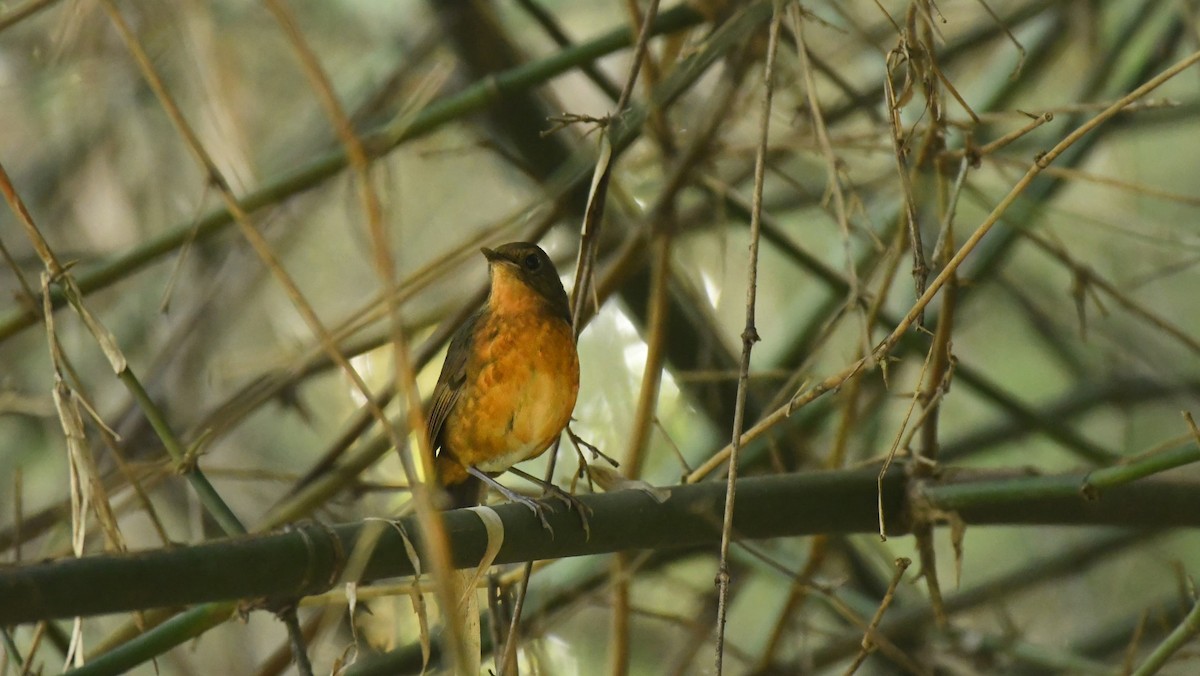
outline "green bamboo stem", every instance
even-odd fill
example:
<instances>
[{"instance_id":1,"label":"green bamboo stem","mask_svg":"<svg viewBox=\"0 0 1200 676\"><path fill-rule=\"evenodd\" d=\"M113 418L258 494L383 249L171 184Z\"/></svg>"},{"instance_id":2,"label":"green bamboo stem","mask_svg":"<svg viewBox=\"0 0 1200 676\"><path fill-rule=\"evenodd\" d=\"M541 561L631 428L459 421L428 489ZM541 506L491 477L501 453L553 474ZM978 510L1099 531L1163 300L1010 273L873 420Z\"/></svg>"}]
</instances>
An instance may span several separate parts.
<instances>
[{"instance_id":1,"label":"green bamboo stem","mask_svg":"<svg viewBox=\"0 0 1200 676\"><path fill-rule=\"evenodd\" d=\"M1097 494L1102 490L1128 483L1135 480L1195 462L1200 461L1200 445L1190 442L1184 446L1156 453L1137 461L1120 464L1095 470L1086 477L1082 490L1089 495Z\"/></svg>"},{"instance_id":2,"label":"green bamboo stem","mask_svg":"<svg viewBox=\"0 0 1200 676\"><path fill-rule=\"evenodd\" d=\"M1035 513L1055 505L1074 503L1082 500L1091 504L1098 511L1108 512L1120 519L1114 511L1129 510L1125 517L1129 524L1155 525L1142 510L1147 507L1156 512L1174 499L1182 499L1174 508L1195 509L1200 506L1200 496L1195 500L1184 494L1164 495L1151 507L1136 500L1126 503L1127 494L1118 493L1116 489L1134 480L1200 460L1200 447L1189 441L1186 445L1154 454L1141 460L1100 469L1088 473L1048 476L1023 476L985 482L965 481L923 487L923 496L933 508L959 512L970 522L975 510L991 510L998 505L1009 504L1014 511L1013 516L1015 523L1069 523L1069 521L1055 521L1052 510L1040 515ZM1080 518L1088 518L1084 509L1073 514ZM1176 525L1173 521L1159 525Z\"/></svg>"},{"instance_id":3,"label":"green bamboo stem","mask_svg":"<svg viewBox=\"0 0 1200 676\"><path fill-rule=\"evenodd\" d=\"M74 676L114 676L125 673L131 669L160 655L194 637L228 620L237 610L237 604L226 602L204 604L174 616L129 642L91 660L81 667L68 672Z\"/></svg>"},{"instance_id":4,"label":"green bamboo stem","mask_svg":"<svg viewBox=\"0 0 1200 676\"><path fill-rule=\"evenodd\" d=\"M377 527L376 521L332 526L309 524L287 532L227 539L188 547L68 559L0 570L0 624L245 598L295 597L324 592L340 578L343 554L352 550L364 528ZM904 533L921 509L955 510L969 524L1118 525L1151 528L1200 526L1200 492L1194 484L1149 479L1110 488L1096 501L1079 493L1085 475L971 480L941 486L923 482L908 485L903 472L896 471L885 481L883 505L890 533ZM639 490L583 496L582 501L593 509L588 540L575 514L559 509L548 516L556 537L547 538L536 517L518 503L494 506L507 534L495 562L504 563L598 554L637 549L658 549L716 543L725 492L717 482L671 487L671 498L660 505ZM788 474L738 480L739 509L735 515L734 532L746 539L826 533L871 533L877 531L875 472L858 470ZM445 512L447 534L453 542L455 566L466 568L479 564L488 540L482 521L468 509ZM400 534L388 528L362 574L363 581L413 574ZM410 518L398 521L418 544L420 535ZM905 501L907 495L918 496L912 505Z\"/></svg>"},{"instance_id":5,"label":"green bamboo stem","mask_svg":"<svg viewBox=\"0 0 1200 676\"><path fill-rule=\"evenodd\" d=\"M364 529L378 528L377 520L333 526L308 524L283 532L218 540L188 547L60 560L0 570L0 624L245 598L297 597L326 591L340 577L344 553L352 551ZM583 501L595 511L590 518L591 538L587 538L576 515L557 507L548 517L555 537L547 537L537 518L521 504L504 504L493 507L504 523L506 536L495 563L503 563L715 542L719 535L724 486L708 483L671 488L672 498L661 505L639 490L582 496ZM748 538L827 532L865 532L875 525L875 474L860 471L788 475L741 480L735 531ZM446 531L454 546L454 565L465 568L477 565L485 552L487 537L482 521L469 510L445 512ZM364 581L412 574L414 570L398 531L386 529L362 574ZM903 505L899 473L888 486L884 501L898 520ZM411 516L398 521L420 551L421 536Z\"/></svg>"}]
</instances>

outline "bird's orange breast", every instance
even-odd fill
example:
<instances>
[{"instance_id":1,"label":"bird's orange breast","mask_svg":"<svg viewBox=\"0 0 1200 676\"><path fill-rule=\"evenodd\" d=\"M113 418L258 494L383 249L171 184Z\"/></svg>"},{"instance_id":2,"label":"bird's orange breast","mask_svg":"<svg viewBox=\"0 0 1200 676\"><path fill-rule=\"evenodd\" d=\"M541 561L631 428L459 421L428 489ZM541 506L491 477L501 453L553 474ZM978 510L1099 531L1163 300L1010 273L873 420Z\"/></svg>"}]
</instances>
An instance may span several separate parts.
<instances>
[{"instance_id":1,"label":"bird's orange breast","mask_svg":"<svg viewBox=\"0 0 1200 676\"><path fill-rule=\"evenodd\" d=\"M447 418L442 449L464 466L472 466L489 473L502 472L514 464L541 454L554 442L568 423L576 401L579 384L579 364L573 332L566 321L533 305L521 307L512 302L519 298L497 298L493 289L493 306L476 328L462 395Z\"/></svg>"}]
</instances>

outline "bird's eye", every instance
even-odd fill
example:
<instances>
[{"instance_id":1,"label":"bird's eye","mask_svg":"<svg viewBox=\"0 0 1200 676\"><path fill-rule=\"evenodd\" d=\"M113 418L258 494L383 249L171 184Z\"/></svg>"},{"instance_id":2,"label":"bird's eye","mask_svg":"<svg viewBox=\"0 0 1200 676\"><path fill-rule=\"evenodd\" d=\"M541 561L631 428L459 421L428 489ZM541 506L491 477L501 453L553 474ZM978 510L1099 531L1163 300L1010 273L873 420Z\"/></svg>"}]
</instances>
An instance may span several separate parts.
<instances>
[{"instance_id":1,"label":"bird's eye","mask_svg":"<svg viewBox=\"0 0 1200 676\"><path fill-rule=\"evenodd\" d=\"M537 271L541 266L541 259L535 254L528 254L523 261L523 266L530 271Z\"/></svg>"}]
</instances>

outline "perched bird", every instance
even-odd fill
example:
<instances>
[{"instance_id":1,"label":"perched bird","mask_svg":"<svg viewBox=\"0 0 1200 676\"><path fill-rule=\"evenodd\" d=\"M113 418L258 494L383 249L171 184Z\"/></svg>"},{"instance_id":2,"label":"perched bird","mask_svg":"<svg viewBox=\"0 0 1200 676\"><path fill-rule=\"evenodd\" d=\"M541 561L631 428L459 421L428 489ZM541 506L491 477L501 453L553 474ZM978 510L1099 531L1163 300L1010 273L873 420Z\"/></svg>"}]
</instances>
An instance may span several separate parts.
<instances>
[{"instance_id":1,"label":"perched bird","mask_svg":"<svg viewBox=\"0 0 1200 676\"><path fill-rule=\"evenodd\" d=\"M541 248L531 243L517 242L482 251L489 264L490 292L486 303L453 335L428 414L428 430L436 455L435 464L438 482L450 495L453 508L480 504L487 483L509 499L527 505L549 528L540 503L507 489L492 477L509 470L550 490L570 504L575 504L570 495L512 466L541 454L557 439L571 418L579 386L579 363L567 296L553 263Z\"/></svg>"}]
</instances>

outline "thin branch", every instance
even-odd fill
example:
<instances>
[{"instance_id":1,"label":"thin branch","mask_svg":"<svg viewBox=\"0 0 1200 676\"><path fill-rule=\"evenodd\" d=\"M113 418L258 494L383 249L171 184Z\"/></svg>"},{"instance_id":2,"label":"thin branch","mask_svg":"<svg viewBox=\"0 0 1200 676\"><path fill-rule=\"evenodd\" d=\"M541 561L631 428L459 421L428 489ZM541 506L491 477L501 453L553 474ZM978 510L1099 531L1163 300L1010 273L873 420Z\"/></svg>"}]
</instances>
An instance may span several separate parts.
<instances>
[{"instance_id":1,"label":"thin branch","mask_svg":"<svg viewBox=\"0 0 1200 676\"><path fill-rule=\"evenodd\" d=\"M801 71L805 85L806 97L816 139L826 166L827 193L832 197L835 218L840 230L846 269L846 278L849 284L848 294L851 311L856 313L859 319L862 344L869 353L870 328L857 303L861 293L852 244L849 211L843 189L841 176L842 170L841 161L836 155L828 131L819 99L807 44L804 35L804 26L798 6L792 5L789 9L793 24L792 32L800 59Z\"/></svg>"},{"instance_id":2,"label":"thin branch","mask_svg":"<svg viewBox=\"0 0 1200 676\"><path fill-rule=\"evenodd\" d=\"M733 437L726 488L717 579L718 593L718 607L716 625L715 666L717 676L722 675L730 578L728 558L733 532L734 511L737 483L737 466L744 423L751 354L754 344L760 340L755 321L758 263L759 237L763 204L762 200L774 84L774 72L779 33L784 11L782 0L775 0L770 24L767 50L763 74L763 93L756 160L751 218L746 297L745 325L742 334L742 350L732 432Z\"/></svg>"},{"instance_id":3,"label":"thin branch","mask_svg":"<svg viewBox=\"0 0 1200 676\"><path fill-rule=\"evenodd\" d=\"M885 613L894 599L895 591L911 563L910 559L901 557L895 560L895 570L886 592L868 626L867 631L863 638L860 651L849 667L843 672L847 676L854 674L874 649L871 637L872 633L876 633Z\"/></svg>"},{"instance_id":4,"label":"thin branch","mask_svg":"<svg viewBox=\"0 0 1200 676\"><path fill-rule=\"evenodd\" d=\"M611 130L614 123L623 124L626 111L645 57L652 26L658 13L659 0L651 0L641 24L638 28L638 35L629 72L609 123L601 129L600 154L593 173L592 183L581 227L579 252L571 295L572 321L577 336L582 330L583 309L590 290L598 247L600 230L607 199L607 191L618 149L612 146Z\"/></svg>"}]
</instances>

